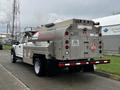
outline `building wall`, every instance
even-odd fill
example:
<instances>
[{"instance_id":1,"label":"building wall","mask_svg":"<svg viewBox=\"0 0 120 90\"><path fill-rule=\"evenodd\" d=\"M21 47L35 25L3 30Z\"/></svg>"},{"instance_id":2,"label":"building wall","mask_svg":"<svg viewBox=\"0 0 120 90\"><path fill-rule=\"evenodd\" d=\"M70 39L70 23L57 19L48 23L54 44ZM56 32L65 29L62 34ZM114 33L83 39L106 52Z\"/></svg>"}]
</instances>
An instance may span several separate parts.
<instances>
[{"instance_id":1,"label":"building wall","mask_svg":"<svg viewBox=\"0 0 120 90\"><path fill-rule=\"evenodd\" d=\"M103 50L104 48L104 53L107 54L119 54L120 56L120 14L116 14L118 15L113 15L100 18L94 19L92 20L96 22L100 22L100 26L102 26L102 30L103 38L104 47Z\"/></svg>"},{"instance_id":2,"label":"building wall","mask_svg":"<svg viewBox=\"0 0 120 90\"><path fill-rule=\"evenodd\" d=\"M107 36L103 36L103 44L104 42L103 46L104 44L103 50L104 48L103 52L104 50L104 54L108 54L112 55L116 54L120 54L120 35L105 35Z\"/></svg>"},{"instance_id":3,"label":"building wall","mask_svg":"<svg viewBox=\"0 0 120 90\"><path fill-rule=\"evenodd\" d=\"M93 19L93 21L98 22L100 22L101 27L102 26L115 25L120 24L120 14L116 14L118 15L113 15L99 18Z\"/></svg>"},{"instance_id":4,"label":"building wall","mask_svg":"<svg viewBox=\"0 0 120 90\"><path fill-rule=\"evenodd\" d=\"M104 48L104 53L107 54L111 54L112 55L116 54L120 54L120 24L116 24L118 25L113 25L103 26L101 30L102 30L103 38L104 46L103 50Z\"/></svg>"}]
</instances>

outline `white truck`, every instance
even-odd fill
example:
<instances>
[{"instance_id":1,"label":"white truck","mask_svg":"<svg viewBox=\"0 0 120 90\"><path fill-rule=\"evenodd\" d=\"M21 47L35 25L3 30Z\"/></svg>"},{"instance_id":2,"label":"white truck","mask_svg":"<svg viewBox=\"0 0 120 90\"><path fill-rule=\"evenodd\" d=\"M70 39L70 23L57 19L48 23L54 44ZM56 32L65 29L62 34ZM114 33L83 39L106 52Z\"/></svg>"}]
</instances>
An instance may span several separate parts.
<instances>
[{"instance_id":1,"label":"white truck","mask_svg":"<svg viewBox=\"0 0 120 90\"><path fill-rule=\"evenodd\" d=\"M12 48L11 51L12 62L14 63L18 60L16 59L21 59L23 62L34 65L34 71L36 75L40 76L49 75L53 75L57 73L62 69L66 69L70 71L71 72L78 71L89 72L93 72L94 70L94 65L99 64L105 64L110 63L110 60L103 58L103 54L102 49L103 47L101 30L100 26L96 23L90 20L70 19L72 20L69 20L61 22L55 24L53 23L45 25L42 25L39 29L30 31L23 32L22 35L21 39L20 41L15 43Z\"/></svg>"}]
</instances>

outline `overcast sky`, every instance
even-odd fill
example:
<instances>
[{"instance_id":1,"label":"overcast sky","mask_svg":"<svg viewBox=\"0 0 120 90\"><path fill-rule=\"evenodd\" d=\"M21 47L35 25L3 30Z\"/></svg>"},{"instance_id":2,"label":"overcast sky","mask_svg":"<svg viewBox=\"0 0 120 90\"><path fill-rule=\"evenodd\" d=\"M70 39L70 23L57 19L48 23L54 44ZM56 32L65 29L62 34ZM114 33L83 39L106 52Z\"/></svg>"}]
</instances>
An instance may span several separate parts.
<instances>
[{"instance_id":1,"label":"overcast sky","mask_svg":"<svg viewBox=\"0 0 120 90\"><path fill-rule=\"evenodd\" d=\"M54 21L66 18L82 18L89 19L101 17L110 15L114 12L116 12L120 11L120 0L20 0L21 20L21 24L24 26L35 26L43 24L50 22L54 22ZM7 15L12 11L10 10L11 6L11 1L13 0L0 0L0 21L6 21L9 17L11 15Z\"/></svg>"}]
</instances>

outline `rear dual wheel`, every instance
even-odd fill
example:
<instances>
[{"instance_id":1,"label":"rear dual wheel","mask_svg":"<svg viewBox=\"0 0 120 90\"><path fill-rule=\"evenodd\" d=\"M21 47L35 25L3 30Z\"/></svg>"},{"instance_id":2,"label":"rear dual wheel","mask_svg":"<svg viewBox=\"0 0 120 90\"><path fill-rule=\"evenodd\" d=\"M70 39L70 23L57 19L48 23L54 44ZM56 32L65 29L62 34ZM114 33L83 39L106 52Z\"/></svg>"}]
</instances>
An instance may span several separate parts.
<instances>
[{"instance_id":1,"label":"rear dual wheel","mask_svg":"<svg viewBox=\"0 0 120 90\"><path fill-rule=\"evenodd\" d=\"M58 70L57 66L55 65L57 65L56 62L55 62L52 60L45 60L45 58L43 57L38 57L40 56L34 58L34 71L36 75L42 77L40 76L45 76L45 75L49 76L53 76L57 74Z\"/></svg>"},{"instance_id":2,"label":"rear dual wheel","mask_svg":"<svg viewBox=\"0 0 120 90\"><path fill-rule=\"evenodd\" d=\"M90 65L84 65L83 68L83 72L94 72L94 65L92 64Z\"/></svg>"},{"instance_id":3,"label":"rear dual wheel","mask_svg":"<svg viewBox=\"0 0 120 90\"><path fill-rule=\"evenodd\" d=\"M46 71L47 76L53 76L57 75L60 71L60 70L57 65L57 61L53 60L48 60L47 63L46 67L47 66L46 68L47 72Z\"/></svg>"},{"instance_id":4,"label":"rear dual wheel","mask_svg":"<svg viewBox=\"0 0 120 90\"><path fill-rule=\"evenodd\" d=\"M81 67L69 67L69 72L71 73L80 72L81 71Z\"/></svg>"},{"instance_id":5,"label":"rear dual wheel","mask_svg":"<svg viewBox=\"0 0 120 90\"><path fill-rule=\"evenodd\" d=\"M37 76L44 76L45 74L45 66L44 59L41 59L38 57L33 58L35 59L34 62L34 71Z\"/></svg>"}]
</instances>

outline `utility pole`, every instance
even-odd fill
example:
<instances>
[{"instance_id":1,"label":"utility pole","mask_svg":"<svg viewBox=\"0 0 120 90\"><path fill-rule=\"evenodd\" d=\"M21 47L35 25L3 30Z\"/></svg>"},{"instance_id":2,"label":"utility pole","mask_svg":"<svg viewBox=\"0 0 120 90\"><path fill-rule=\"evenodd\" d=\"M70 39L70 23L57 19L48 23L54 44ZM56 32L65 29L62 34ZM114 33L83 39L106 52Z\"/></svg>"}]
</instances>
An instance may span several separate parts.
<instances>
[{"instance_id":1,"label":"utility pole","mask_svg":"<svg viewBox=\"0 0 120 90\"><path fill-rule=\"evenodd\" d=\"M20 32L20 9L19 0L13 0L13 6L12 19L12 27L11 36L14 41L17 37L16 35L18 35L16 34Z\"/></svg>"},{"instance_id":2,"label":"utility pole","mask_svg":"<svg viewBox=\"0 0 120 90\"><path fill-rule=\"evenodd\" d=\"M6 32L8 35L9 28L9 24L7 22L7 26L5 27L7 27Z\"/></svg>"},{"instance_id":3,"label":"utility pole","mask_svg":"<svg viewBox=\"0 0 120 90\"><path fill-rule=\"evenodd\" d=\"M13 40L14 38L15 26L15 12L16 8L15 10L16 6L16 0L14 0L13 3L13 11L12 24L12 29L11 36Z\"/></svg>"}]
</instances>

